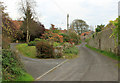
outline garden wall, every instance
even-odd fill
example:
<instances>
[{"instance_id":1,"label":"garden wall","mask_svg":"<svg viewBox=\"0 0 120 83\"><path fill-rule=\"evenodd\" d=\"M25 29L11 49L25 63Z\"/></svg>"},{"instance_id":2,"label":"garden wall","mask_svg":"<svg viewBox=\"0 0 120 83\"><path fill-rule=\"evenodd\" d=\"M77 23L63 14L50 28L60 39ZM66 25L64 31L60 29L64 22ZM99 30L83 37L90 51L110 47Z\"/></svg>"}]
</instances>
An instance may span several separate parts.
<instances>
[{"instance_id":1,"label":"garden wall","mask_svg":"<svg viewBox=\"0 0 120 83\"><path fill-rule=\"evenodd\" d=\"M109 28L109 29L103 31L98 33L94 34L88 42L88 45L92 47L94 47L98 49L109 51L114 52L112 53L117 53L117 48L115 46L115 42L113 37L114 36L110 37L112 33L112 29Z\"/></svg>"}]
</instances>

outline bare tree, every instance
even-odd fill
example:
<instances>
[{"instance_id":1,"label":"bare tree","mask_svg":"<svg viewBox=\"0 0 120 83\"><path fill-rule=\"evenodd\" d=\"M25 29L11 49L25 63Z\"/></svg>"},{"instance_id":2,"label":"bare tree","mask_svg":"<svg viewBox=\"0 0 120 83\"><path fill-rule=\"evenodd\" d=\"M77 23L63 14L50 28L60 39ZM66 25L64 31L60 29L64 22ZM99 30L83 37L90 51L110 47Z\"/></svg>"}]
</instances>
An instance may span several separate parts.
<instances>
[{"instance_id":1,"label":"bare tree","mask_svg":"<svg viewBox=\"0 0 120 83\"><path fill-rule=\"evenodd\" d=\"M21 0L21 3L22 5L21 5L22 7L21 7L22 12L24 14L23 19L24 21L23 21L23 26L22 27L23 32L25 32L26 33L26 42L29 43L29 40L30 40L30 28L31 28L31 23L34 21L34 13L35 11L33 11L34 9L32 5L33 2L31 2L31 0L25 0L25 1ZM32 1L34 1L32 0Z\"/></svg>"}]
</instances>

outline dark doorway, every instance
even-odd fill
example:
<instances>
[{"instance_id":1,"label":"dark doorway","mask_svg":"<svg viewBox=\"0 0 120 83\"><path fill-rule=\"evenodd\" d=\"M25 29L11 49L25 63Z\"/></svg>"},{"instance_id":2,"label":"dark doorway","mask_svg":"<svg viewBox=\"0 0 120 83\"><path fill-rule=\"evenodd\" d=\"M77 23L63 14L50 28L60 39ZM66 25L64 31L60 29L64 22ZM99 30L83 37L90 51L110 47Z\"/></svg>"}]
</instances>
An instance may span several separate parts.
<instances>
[{"instance_id":1,"label":"dark doorway","mask_svg":"<svg viewBox=\"0 0 120 83\"><path fill-rule=\"evenodd\" d=\"M101 49L101 39L99 39L99 49Z\"/></svg>"}]
</instances>

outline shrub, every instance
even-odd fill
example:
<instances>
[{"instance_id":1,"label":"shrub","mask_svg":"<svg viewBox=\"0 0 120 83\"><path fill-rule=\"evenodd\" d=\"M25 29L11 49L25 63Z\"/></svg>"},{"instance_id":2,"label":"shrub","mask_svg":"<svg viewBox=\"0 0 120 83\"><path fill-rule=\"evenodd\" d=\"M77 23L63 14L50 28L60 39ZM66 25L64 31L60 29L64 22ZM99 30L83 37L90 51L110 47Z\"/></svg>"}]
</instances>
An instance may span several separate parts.
<instances>
[{"instance_id":1,"label":"shrub","mask_svg":"<svg viewBox=\"0 0 120 83\"><path fill-rule=\"evenodd\" d=\"M70 42L74 42L76 46L78 43L79 45L80 40L80 36L78 35L76 35L78 34L72 31L68 31L70 32L68 34L70 38Z\"/></svg>"},{"instance_id":2,"label":"shrub","mask_svg":"<svg viewBox=\"0 0 120 83\"><path fill-rule=\"evenodd\" d=\"M61 33L59 34L63 36L63 41L66 42L72 42L70 43L74 42L76 45L80 43L80 36L75 33L76 32L70 31L67 33Z\"/></svg>"},{"instance_id":3,"label":"shrub","mask_svg":"<svg viewBox=\"0 0 120 83\"><path fill-rule=\"evenodd\" d=\"M62 43L63 41L63 36L58 34L59 33L54 33L50 30L51 31L47 31L47 32L43 34L41 38L46 39L48 39L50 41L58 42Z\"/></svg>"},{"instance_id":4,"label":"shrub","mask_svg":"<svg viewBox=\"0 0 120 83\"><path fill-rule=\"evenodd\" d=\"M85 42L87 42L91 39L87 38L89 39L85 39Z\"/></svg>"},{"instance_id":5,"label":"shrub","mask_svg":"<svg viewBox=\"0 0 120 83\"><path fill-rule=\"evenodd\" d=\"M35 42L40 41L43 39L37 38L36 37L34 41L37 41Z\"/></svg>"},{"instance_id":6,"label":"shrub","mask_svg":"<svg viewBox=\"0 0 120 83\"><path fill-rule=\"evenodd\" d=\"M54 51L53 47L49 42L41 41L36 44L37 57L40 58L54 58L54 54L53 56Z\"/></svg>"},{"instance_id":7,"label":"shrub","mask_svg":"<svg viewBox=\"0 0 120 83\"><path fill-rule=\"evenodd\" d=\"M72 45L70 43L66 42L63 44L64 48L70 47Z\"/></svg>"},{"instance_id":8,"label":"shrub","mask_svg":"<svg viewBox=\"0 0 120 83\"><path fill-rule=\"evenodd\" d=\"M63 36L63 42L69 42L70 40L70 36L69 35L64 33L62 33L58 34Z\"/></svg>"},{"instance_id":9,"label":"shrub","mask_svg":"<svg viewBox=\"0 0 120 83\"><path fill-rule=\"evenodd\" d=\"M2 48L4 49L8 49L10 46L11 39L5 36L4 36L1 38L0 39L2 39ZM1 36L1 35L0 34L0 36Z\"/></svg>"},{"instance_id":10,"label":"shrub","mask_svg":"<svg viewBox=\"0 0 120 83\"><path fill-rule=\"evenodd\" d=\"M21 61L20 63L19 57L17 57L15 53L14 53L9 50L3 50L2 53L2 68L3 76L3 80L12 80L16 79L17 76L22 75L23 75L23 71Z\"/></svg>"},{"instance_id":11,"label":"shrub","mask_svg":"<svg viewBox=\"0 0 120 83\"><path fill-rule=\"evenodd\" d=\"M32 41L28 43L28 46L36 46L36 41Z\"/></svg>"},{"instance_id":12,"label":"shrub","mask_svg":"<svg viewBox=\"0 0 120 83\"><path fill-rule=\"evenodd\" d=\"M60 46L62 44L55 42L53 44L54 47Z\"/></svg>"},{"instance_id":13,"label":"shrub","mask_svg":"<svg viewBox=\"0 0 120 83\"><path fill-rule=\"evenodd\" d=\"M14 51L13 53L10 49L6 50L4 50L6 49L2 50L2 79L3 83L5 82L3 81L34 81L34 79L30 74L26 73L26 70L25 72L24 67L20 60L20 56L19 58L18 56Z\"/></svg>"},{"instance_id":14,"label":"shrub","mask_svg":"<svg viewBox=\"0 0 120 83\"><path fill-rule=\"evenodd\" d=\"M47 41L42 39L36 38L35 40L28 43L28 46L36 46L37 42L42 41Z\"/></svg>"},{"instance_id":15,"label":"shrub","mask_svg":"<svg viewBox=\"0 0 120 83\"><path fill-rule=\"evenodd\" d=\"M78 53L78 48L76 46L72 46L72 47L65 48L64 51L65 54L73 54L77 55Z\"/></svg>"}]
</instances>

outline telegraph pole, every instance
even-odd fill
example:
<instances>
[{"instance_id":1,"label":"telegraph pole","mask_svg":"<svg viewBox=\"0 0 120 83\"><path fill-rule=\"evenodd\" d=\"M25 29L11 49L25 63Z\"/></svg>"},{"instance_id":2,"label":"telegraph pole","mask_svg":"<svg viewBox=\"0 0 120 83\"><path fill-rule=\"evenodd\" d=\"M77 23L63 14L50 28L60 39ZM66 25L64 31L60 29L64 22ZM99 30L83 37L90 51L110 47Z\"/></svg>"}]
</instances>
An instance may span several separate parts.
<instances>
[{"instance_id":1,"label":"telegraph pole","mask_svg":"<svg viewBox=\"0 0 120 83\"><path fill-rule=\"evenodd\" d=\"M69 28L69 14L67 14L67 31Z\"/></svg>"}]
</instances>

